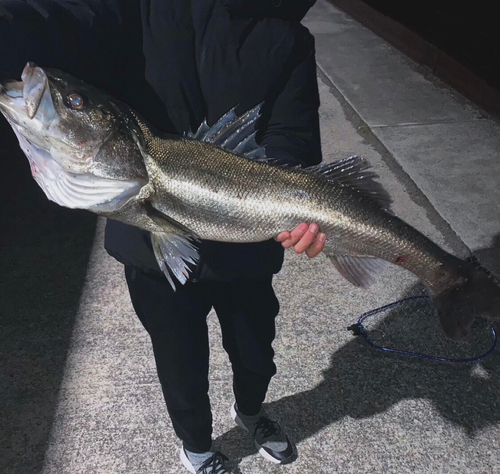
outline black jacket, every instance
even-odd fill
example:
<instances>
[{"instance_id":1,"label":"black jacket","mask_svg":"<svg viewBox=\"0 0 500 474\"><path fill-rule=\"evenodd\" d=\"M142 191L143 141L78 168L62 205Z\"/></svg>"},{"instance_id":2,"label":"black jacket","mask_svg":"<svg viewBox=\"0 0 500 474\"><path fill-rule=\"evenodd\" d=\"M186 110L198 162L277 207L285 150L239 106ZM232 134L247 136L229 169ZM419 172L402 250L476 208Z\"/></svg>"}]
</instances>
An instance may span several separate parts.
<instances>
[{"instance_id":1,"label":"black jacket","mask_svg":"<svg viewBox=\"0 0 500 474\"><path fill-rule=\"evenodd\" d=\"M321 162L318 111L319 104L313 38L299 22L315 0L141 0L140 7L132 0L92 0L73 2L38 0L28 5L20 0L0 0L0 78L19 75L26 61L31 60L42 66L57 67L105 89L135 108L158 128L171 133L182 133L190 129L194 131L205 117L211 124L236 104L236 113L241 113L264 101L257 139L266 147L267 155L307 166ZM281 245L273 241L251 244L232 244L203 241L199 250L203 264L195 272L199 276L223 279L245 278L278 272L282 264L283 252ZM105 245L108 252L123 263L136 266L147 272L160 273L152 252L148 233L115 221L107 221Z\"/></svg>"}]
</instances>

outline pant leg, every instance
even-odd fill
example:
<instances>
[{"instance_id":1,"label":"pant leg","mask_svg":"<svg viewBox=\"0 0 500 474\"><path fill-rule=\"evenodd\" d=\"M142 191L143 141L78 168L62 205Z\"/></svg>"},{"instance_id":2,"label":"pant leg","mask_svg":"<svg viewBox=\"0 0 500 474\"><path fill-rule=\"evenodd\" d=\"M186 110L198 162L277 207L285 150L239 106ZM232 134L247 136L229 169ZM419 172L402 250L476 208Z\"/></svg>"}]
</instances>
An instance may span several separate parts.
<instances>
[{"instance_id":1,"label":"pant leg","mask_svg":"<svg viewBox=\"0 0 500 474\"><path fill-rule=\"evenodd\" d=\"M212 420L210 404L208 396L208 363L209 357L208 334L206 318L211 308L209 293L203 283L188 283L179 286L174 293L166 279L150 276L128 266L124 269L133 306L139 318L151 337L158 373L167 407L175 431L187 449L197 452L207 451L211 448Z\"/></svg>"},{"instance_id":2,"label":"pant leg","mask_svg":"<svg viewBox=\"0 0 500 474\"><path fill-rule=\"evenodd\" d=\"M214 293L214 307L216 311L221 325L224 347L229 356L233 370L233 388L237 404L241 412L248 415L252 415L258 413L265 398L271 378L276 372L276 367L273 361L274 353L272 345L275 335L275 319L279 310L279 304L272 287L272 276L268 278L217 284L217 289Z\"/></svg>"}]
</instances>

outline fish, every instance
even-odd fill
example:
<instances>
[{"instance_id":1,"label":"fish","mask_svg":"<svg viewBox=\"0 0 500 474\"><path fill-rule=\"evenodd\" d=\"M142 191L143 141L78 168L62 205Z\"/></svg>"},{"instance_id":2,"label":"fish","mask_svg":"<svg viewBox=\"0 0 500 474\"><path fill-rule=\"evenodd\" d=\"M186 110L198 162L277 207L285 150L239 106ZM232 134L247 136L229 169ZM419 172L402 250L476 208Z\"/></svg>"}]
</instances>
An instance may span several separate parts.
<instances>
[{"instance_id":1,"label":"fish","mask_svg":"<svg viewBox=\"0 0 500 474\"><path fill-rule=\"evenodd\" d=\"M197 244L201 239L228 242L257 242L267 240L304 222L315 222L327 236L324 252L341 275L358 287L367 288L387 262L405 268L421 280L433 298L440 324L446 336L458 340L467 336L476 317L498 318L500 314L500 287L497 281L479 266L446 252L420 232L396 216L390 209L391 199L364 158L355 156L307 168L288 165L268 156L255 139L261 104L238 116L233 108L211 126L204 121L195 132L174 136L159 132L134 110L106 93L62 71L40 67L30 61L22 72L21 81L9 80L0 84L0 110L12 127L29 162L32 175L49 199L62 206L87 210L149 231L155 256L162 271L175 291L175 280L184 285L199 258Z\"/></svg>"}]
</instances>

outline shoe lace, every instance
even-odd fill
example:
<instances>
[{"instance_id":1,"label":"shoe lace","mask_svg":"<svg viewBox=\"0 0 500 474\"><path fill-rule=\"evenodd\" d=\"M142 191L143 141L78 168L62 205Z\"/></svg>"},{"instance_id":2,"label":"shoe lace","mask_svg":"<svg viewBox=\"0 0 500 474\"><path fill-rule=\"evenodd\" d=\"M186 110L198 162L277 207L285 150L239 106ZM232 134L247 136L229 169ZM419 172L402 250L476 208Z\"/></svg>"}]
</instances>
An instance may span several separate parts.
<instances>
[{"instance_id":1,"label":"shoe lace","mask_svg":"<svg viewBox=\"0 0 500 474\"><path fill-rule=\"evenodd\" d=\"M278 435L281 431L280 425L277 422L273 421L266 417L261 417L256 424L254 432L254 438L258 432L259 432L263 438L267 438L274 435L274 436Z\"/></svg>"},{"instance_id":2,"label":"shoe lace","mask_svg":"<svg viewBox=\"0 0 500 474\"><path fill-rule=\"evenodd\" d=\"M231 474L224 468L224 462L228 460L228 459L225 455L218 451L217 451L208 459L203 463L197 471L197 474Z\"/></svg>"}]
</instances>

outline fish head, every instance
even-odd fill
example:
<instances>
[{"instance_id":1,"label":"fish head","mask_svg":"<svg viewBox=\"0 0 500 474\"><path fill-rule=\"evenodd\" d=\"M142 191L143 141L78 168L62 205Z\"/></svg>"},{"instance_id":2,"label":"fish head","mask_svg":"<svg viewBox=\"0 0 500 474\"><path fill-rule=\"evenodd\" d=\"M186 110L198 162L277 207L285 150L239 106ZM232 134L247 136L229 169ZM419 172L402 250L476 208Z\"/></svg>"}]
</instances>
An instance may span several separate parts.
<instances>
[{"instance_id":1,"label":"fish head","mask_svg":"<svg viewBox=\"0 0 500 474\"><path fill-rule=\"evenodd\" d=\"M7 119L17 135L24 137L27 143L54 159L63 169L71 173L90 174L99 177L118 180L136 179L146 181L147 175L138 143L139 128L130 109L96 88L59 70L51 69L42 69L29 61L24 69L20 81L6 81L0 85L0 110Z\"/></svg>"},{"instance_id":2,"label":"fish head","mask_svg":"<svg viewBox=\"0 0 500 474\"><path fill-rule=\"evenodd\" d=\"M138 194L148 179L141 151L141 131L132 111L103 92L61 71L41 68L29 62L23 72L21 81L7 81L0 84L0 110L11 126L19 141L20 146L29 160L32 175L49 199L64 207L86 209L99 213L111 213L120 209Z\"/></svg>"}]
</instances>

